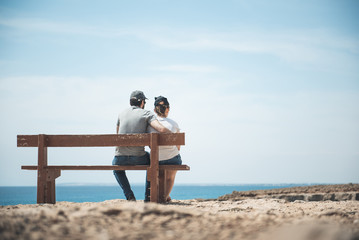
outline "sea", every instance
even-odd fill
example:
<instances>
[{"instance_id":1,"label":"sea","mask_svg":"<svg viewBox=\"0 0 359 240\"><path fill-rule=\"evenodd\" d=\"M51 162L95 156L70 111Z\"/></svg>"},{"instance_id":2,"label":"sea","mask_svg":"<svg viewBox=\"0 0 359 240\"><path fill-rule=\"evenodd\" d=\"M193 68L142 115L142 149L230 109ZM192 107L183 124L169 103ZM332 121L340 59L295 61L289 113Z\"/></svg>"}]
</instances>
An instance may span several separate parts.
<instances>
[{"instance_id":1,"label":"sea","mask_svg":"<svg viewBox=\"0 0 359 240\"><path fill-rule=\"evenodd\" d=\"M215 199L226 194L230 194L234 191L241 191L258 190L282 188L315 185L313 184L251 184L229 185L216 185L194 184L183 185L179 184L174 186L170 195L172 199L182 200L191 199ZM76 184L68 186L56 185L56 201L79 202L99 202L116 199L125 199L121 188L117 185L94 186ZM0 205L4 206L8 205L29 204L36 204L36 186L0 186ZM131 186L137 200L143 200L145 187L139 184Z\"/></svg>"}]
</instances>

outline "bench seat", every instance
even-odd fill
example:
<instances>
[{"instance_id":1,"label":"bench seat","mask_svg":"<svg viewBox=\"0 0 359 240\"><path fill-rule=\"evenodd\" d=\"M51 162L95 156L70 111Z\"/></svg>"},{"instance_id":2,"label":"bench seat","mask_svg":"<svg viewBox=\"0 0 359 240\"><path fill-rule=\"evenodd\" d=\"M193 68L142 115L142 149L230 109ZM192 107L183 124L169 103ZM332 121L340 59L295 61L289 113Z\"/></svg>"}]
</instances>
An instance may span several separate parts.
<instances>
[{"instance_id":1,"label":"bench seat","mask_svg":"<svg viewBox=\"0 0 359 240\"><path fill-rule=\"evenodd\" d=\"M129 165L125 166L111 165L50 165L45 167L44 168L44 169L48 169L69 170L146 170L151 166L149 165ZM159 165L159 170L190 170L190 167L186 165ZM20 169L27 170L38 170L38 166L36 165L25 165L20 167L22 168Z\"/></svg>"}]
</instances>

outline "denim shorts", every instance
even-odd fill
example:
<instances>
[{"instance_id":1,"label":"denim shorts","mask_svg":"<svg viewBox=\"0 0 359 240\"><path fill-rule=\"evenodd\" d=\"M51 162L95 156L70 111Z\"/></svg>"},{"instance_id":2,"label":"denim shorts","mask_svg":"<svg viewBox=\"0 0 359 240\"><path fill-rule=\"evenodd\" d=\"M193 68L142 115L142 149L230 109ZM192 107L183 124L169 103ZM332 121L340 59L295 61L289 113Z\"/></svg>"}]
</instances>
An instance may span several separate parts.
<instances>
[{"instance_id":1,"label":"denim shorts","mask_svg":"<svg viewBox=\"0 0 359 240\"><path fill-rule=\"evenodd\" d=\"M163 160L159 161L159 165L181 165L182 163L181 157L179 153L177 156L176 154L176 156L172 158L167 160Z\"/></svg>"}]
</instances>

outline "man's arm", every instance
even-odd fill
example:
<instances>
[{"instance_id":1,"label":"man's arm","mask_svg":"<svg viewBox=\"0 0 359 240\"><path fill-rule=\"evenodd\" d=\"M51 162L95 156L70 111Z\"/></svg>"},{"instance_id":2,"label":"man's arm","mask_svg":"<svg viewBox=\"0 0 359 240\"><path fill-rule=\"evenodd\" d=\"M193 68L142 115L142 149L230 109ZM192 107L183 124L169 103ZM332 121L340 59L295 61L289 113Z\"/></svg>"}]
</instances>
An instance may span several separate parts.
<instances>
[{"instance_id":1,"label":"man's arm","mask_svg":"<svg viewBox=\"0 0 359 240\"><path fill-rule=\"evenodd\" d=\"M154 120L150 122L151 127L152 127L156 130L161 133L171 133L171 131L165 127L157 120Z\"/></svg>"}]
</instances>

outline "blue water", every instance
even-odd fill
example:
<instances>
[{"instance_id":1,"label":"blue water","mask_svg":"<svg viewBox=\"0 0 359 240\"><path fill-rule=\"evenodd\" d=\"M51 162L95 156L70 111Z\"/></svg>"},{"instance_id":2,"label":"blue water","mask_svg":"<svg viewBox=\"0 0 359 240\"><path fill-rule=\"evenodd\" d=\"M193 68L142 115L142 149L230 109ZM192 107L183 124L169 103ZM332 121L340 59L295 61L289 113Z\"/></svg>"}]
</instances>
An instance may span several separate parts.
<instances>
[{"instance_id":1,"label":"blue water","mask_svg":"<svg viewBox=\"0 0 359 240\"><path fill-rule=\"evenodd\" d=\"M254 184L232 185L181 185L175 185L171 193L171 198L180 200L201 198L206 199L217 198L220 196L231 193L234 191L242 191L266 189L270 189L300 186L308 186L308 184ZM56 186L56 201L83 202L98 202L115 199L124 199L124 196L119 186ZM36 203L36 186L32 187L0 187L0 205L34 204ZM132 188L137 199L142 201L144 198L144 186L140 185L133 185Z\"/></svg>"}]
</instances>

